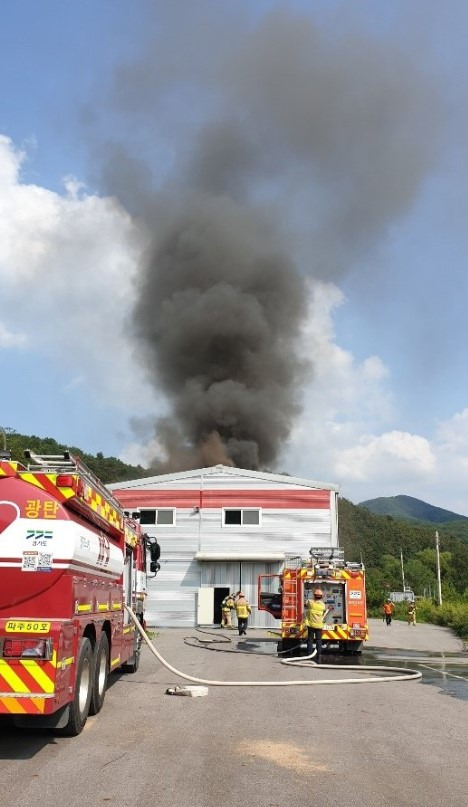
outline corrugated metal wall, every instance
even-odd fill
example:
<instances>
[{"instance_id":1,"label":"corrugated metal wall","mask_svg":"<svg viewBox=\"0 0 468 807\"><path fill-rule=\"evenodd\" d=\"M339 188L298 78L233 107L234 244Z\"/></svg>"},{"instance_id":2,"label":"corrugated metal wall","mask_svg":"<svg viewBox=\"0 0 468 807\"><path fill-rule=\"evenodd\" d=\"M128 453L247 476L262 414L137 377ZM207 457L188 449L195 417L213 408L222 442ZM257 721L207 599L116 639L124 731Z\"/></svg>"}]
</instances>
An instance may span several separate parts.
<instances>
[{"instance_id":1,"label":"corrugated metal wall","mask_svg":"<svg viewBox=\"0 0 468 807\"><path fill-rule=\"evenodd\" d=\"M148 625L181 627L186 627L195 625L196 603L196 593L200 583L200 564L192 558L165 560L161 557L161 569L155 579L149 579L146 612L146 620Z\"/></svg>"},{"instance_id":2,"label":"corrugated metal wall","mask_svg":"<svg viewBox=\"0 0 468 807\"><path fill-rule=\"evenodd\" d=\"M242 561L231 563L219 562L202 562L201 579L201 586L213 587L217 586L228 587L232 593L242 590L252 607L252 613L248 623L252 627L278 627L278 622L265 611L258 611L257 600L258 576L262 574L275 574L279 571L281 564L277 563L258 563Z\"/></svg>"},{"instance_id":3,"label":"corrugated metal wall","mask_svg":"<svg viewBox=\"0 0 468 807\"><path fill-rule=\"evenodd\" d=\"M278 627L278 623L268 613L257 611L257 579L259 574L277 573L280 563L242 561L242 555L288 553L307 557L310 547L337 545L336 493L331 490L314 490L307 482L303 485L273 475L242 472L237 476L236 469L215 468L198 472L146 480L142 479L111 486L118 499L120 490L125 507L170 507L167 497L170 492L183 492L183 506L177 506L175 526L144 526L146 532L157 537L161 547L161 569L156 578L148 581L147 621L149 625L183 627L194 627L197 619L197 591L199 587L228 587L235 592L241 586L253 608L250 626L255 627ZM259 526L227 526L223 524L223 506L236 507L235 490L245 497L265 494L265 505L261 507L261 522ZM199 561L194 559L197 552L239 555L239 562ZM206 494L211 506L203 507L203 499ZM164 490L164 504L157 496ZM207 495L209 491L217 491L216 497ZM293 507L286 505L289 501L298 503ZM222 492L227 493L224 506Z\"/></svg>"}]
</instances>

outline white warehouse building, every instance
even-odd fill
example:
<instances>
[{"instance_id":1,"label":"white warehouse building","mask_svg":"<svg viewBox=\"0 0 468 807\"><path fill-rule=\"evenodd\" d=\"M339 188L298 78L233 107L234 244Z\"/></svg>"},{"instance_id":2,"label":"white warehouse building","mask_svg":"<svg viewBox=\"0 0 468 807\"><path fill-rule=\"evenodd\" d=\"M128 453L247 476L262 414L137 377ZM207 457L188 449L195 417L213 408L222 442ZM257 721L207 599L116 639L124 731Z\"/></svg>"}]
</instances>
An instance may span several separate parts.
<instances>
[{"instance_id":1,"label":"white warehouse building","mask_svg":"<svg viewBox=\"0 0 468 807\"><path fill-rule=\"evenodd\" d=\"M337 506L338 486L288 476L218 465L202 469L143 478L107 485L126 510L139 511L142 528L150 536L156 536L161 548L160 570L156 577L149 575L146 618L149 625L165 627L192 627L199 625L220 624L220 603L227 594L243 590L252 607L250 627L270 627L276 623L268 613L257 609L257 582L259 574L277 574L283 566L286 554L308 557L311 547L337 547L338 541Z\"/></svg>"}]
</instances>

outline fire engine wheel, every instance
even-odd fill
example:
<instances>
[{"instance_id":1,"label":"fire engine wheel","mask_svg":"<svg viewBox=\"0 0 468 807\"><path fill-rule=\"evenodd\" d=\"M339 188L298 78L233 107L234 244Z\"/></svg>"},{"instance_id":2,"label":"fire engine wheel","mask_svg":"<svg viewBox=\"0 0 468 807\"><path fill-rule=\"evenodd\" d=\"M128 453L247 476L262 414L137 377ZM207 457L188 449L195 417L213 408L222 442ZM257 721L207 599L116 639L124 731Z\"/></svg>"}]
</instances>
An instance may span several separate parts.
<instances>
[{"instance_id":1,"label":"fire engine wheel","mask_svg":"<svg viewBox=\"0 0 468 807\"><path fill-rule=\"evenodd\" d=\"M109 659L110 655L109 642L106 633L102 633L100 640L95 649L95 659L92 692L89 710L89 714L94 715L100 711L104 702L107 685L109 670Z\"/></svg>"},{"instance_id":2,"label":"fire engine wheel","mask_svg":"<svg viewBox=\"0 0 468 807\"><path fill-rule=\"evenodd\" d=\"M62 729L59 730L62 735L69 736L76 736L81 733L86 722L88 716L92 691L93 667L93 652L90 640L84 637L81 641L77 664L74 699L69 706L69 717L67 725Z\"/></svg>"},{"instance_id":3,"label":"fire engine wheel","mask_svg":"<svg viewBox=\"0 0 468 807\"><path fill-rule=\"evenodd\" d=\"M277 652L282 655L283 658L290 657L299 656L300 654L301 641L298 637L294 639L282 639L282 641L278 642L277 648Z\"/></svg>"}]
</instances>

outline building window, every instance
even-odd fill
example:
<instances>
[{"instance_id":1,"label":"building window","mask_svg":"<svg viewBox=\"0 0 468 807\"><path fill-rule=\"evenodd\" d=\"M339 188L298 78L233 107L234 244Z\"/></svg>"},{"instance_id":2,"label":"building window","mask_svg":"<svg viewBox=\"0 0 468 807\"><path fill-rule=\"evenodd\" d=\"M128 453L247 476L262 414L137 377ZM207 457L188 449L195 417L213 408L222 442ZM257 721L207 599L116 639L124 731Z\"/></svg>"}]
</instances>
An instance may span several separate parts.
<instances>
[{"instance_id":1,"label":"building window","mask_svg":"<svg viewBox=\"0 0 468 807\"><path fill-rule=\"evenodd\" d=\"M160 509L140 509L140 524L143 525L171 526L175 526L175 509L162 508Z\"/></svg>"},{"instance_id":2,"label":"building window","mask_svg":"<svg viewBox=\"0 0 468 807\"><path fill-rule=\"evenodd\" d=\"M260 510L251 508L247 509L231 509L223 508L223 524L227 526L260 526Z\"/></svg>"}]
</instances>

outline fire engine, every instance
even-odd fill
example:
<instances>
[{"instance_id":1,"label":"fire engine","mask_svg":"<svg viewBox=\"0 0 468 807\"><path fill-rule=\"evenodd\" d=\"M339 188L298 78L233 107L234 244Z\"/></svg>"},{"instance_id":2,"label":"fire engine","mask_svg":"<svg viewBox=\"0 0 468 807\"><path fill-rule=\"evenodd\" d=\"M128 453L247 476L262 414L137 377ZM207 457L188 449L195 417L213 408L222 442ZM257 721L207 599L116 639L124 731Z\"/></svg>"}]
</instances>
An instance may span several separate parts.
<instances>
[{"instance_id":1,"label":"fire engine","mask_svg":"<svg viewBox=\"0 0 468 807\"><path fill-rule=\"evenodd\" d=\"M328 609L322 633L323 649L337 649L343 653L359 652L368 636L365 584L365 571L362 563L346 563L342 548L311 548L309 559L303 560L300 556L286 555L283 571L276 575L260 575L258 581L258 609L267 611L281 622L281 638L278 649L283 653L291 651L307 639L307 626L305 622L305 603L314 597L314 590L319 588L323 593L323 601Z\"/></svg>"},{"instance_id":2,"label":"fire engine","mask_svg":"<svg viewBox=\"0 0 468 807\"><path fill-rule=\"evenodd\" d=\"M146 545L138 520L126 517L118 502L83 462L66 451L61 455L39 455L26 451L27 464L0 458L0 716L7 716L17 725L53 728L69 736L79 735L89 715L97 714L103 706L109 672L132 672L138 670L141 639L123 605L129 605L143 624L146 589Z\"/></svg>"}]
</instances>

